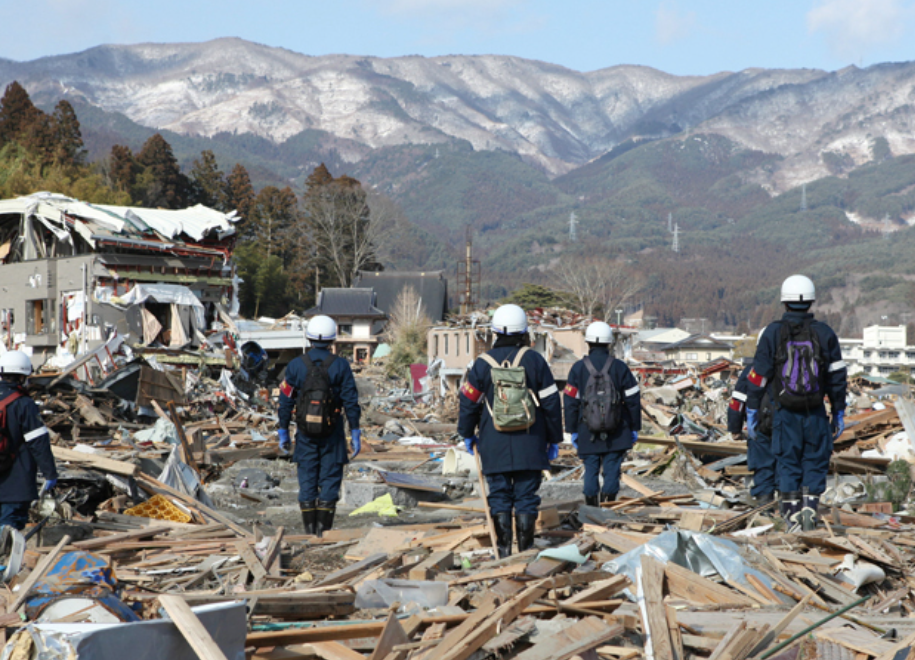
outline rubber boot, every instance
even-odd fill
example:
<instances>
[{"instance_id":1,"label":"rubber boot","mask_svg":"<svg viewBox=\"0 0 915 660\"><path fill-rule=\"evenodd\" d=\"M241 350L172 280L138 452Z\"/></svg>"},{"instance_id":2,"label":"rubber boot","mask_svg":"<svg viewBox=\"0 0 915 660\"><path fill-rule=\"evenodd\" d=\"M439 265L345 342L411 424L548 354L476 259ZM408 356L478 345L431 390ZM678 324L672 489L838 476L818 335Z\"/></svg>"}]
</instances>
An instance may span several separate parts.
<instances>
[{"instance_id":1,"label":"rubber boot","mask_svg":"<svg viewBox=\"0 0 915 660\"><path fill-rule=\"evenodd\" d=\"M803 494L803 506L797 515L802 531L811 531L815 530L818 522L818 512L819 496L815 495Z\"/></svg>"},{"instance_id":2,"label":"rubber boot","mask_svg":"<svg viewBox=\"0 0 915 660\"><path fill-rule=\"evenodd\" d=\"M314 535L316 528L316 518L317 514L316 509L317 501L312 501L308 502L300 502L300 507L305 535Z\"/></svg>"},{"instance_id":3,"label":"rubber boot","mask_svg":"<svg viewBox=\"0 0 915 660\"><path fill-rule=\"evenodd\" d=\"M782 494L780 502L780 514L783 519L790 524L792 516L798 513L801 507L801 493L797 491L793 491Z\"/></svg>"},{"instance_id":4,"label":"rubber boot","mask_svg":"<svg viewBox=\"0 0 915 660\"><path fill-rule=\"evenodd\" d=\"M332 528L336 504L336 501L326 501L318 500L316 503L316 522L315 535L319 538L323 537L323 532L328 531Z\"/></svg>"},{"instance_id":5,"label":"rubber boot","mask_svg":"<svg viewBox=\"0 0 915 660\"><path fill-rule=\"evenodd\" d=\"M512 520L512 512L501 512L493 515L492 518L496 533L497 545L497 549L499 558L506 558L512 554L513 533Z\"/></svg>"},{"instance_id":6,"label":"rubber boot","mask_svg":"<svg viewBox=\"0 0 915 660\"><path fill-rule=\"evenodd\" d=\"M598 495L590 496L585 495L585 505L595 507L599 506Z\"/></svg>"},{"instance_id":7,"label":"rubber boot","mask_svg":"<svg viewBox=\"0 0 915 660\"><path fill-rule=\"evenodd\" d=\"M530 548L534 545L534 539L536 523L538 516L537 514L516 514L515 520L517 528L518 542L518 547L520 553Z\"/></svg>"},{"instance_id":8,"label":"rubber boot","mask_svg":"<svg viewBox=\"0 0 915 660\"><path fill-rule=\"evenodd\" d=\"M608 493L600 492L600 502L603 503L607 502L607 503L616 501L617 493Z\"/></svg>"}]
</instances>

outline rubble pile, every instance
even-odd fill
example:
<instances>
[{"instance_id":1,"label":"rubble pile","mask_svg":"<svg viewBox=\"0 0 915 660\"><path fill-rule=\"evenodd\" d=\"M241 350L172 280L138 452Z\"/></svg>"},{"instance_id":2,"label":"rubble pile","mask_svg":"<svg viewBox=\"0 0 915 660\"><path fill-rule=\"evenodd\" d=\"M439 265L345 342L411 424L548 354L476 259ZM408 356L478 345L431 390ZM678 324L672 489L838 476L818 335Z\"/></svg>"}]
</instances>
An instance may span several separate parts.
<instances>
[{"instance_id":1,"label":"rubble pile","mask_svg":"<svg viewBox=\"0 0 915 660\"><path fill-rule=\"evenodd\" d=\"M852 383L846 432L838 439L819 529L810 533L789 529L770 506L756 507L746 493L746 443L726 433L726 408L739 367L725 360L693 369L644 363L633 366L642 384L644 431L624 466L622 496L597 508L581 505L581 463L569 444L545 480L535 549L496 560L483 483L473 457L460 450L455 428L458 403L454 388L435 388L419 397L372 365L357 369L363 412L364 450L348 467L335 528L318 538L300 534L295 466L276 445L276 375L253 382L242 370L163 363L149 356L120 361L104 379L90 383L63 372L40 375L33 384L62 474L56 492L35 504L25 536L7 529L0 540L6 590L4 658L104 658L124 655L184 658L303 658L392 660L694 658L896 658L915 653L915 584L909 574L915 558L915 515L910 515L915 409L908 390L860 379Z\"/></svg>"}]
</instances>

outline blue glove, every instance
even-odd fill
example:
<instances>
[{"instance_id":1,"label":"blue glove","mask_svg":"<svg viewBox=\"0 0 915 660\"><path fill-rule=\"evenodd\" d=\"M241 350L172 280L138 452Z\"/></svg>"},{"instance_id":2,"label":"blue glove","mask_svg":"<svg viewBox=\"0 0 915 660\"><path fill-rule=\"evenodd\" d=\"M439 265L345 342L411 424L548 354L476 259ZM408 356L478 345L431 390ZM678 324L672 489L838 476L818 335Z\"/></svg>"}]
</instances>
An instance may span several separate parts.
<instances>
[{"instance_id":1,"label":"blue glove","mask_svg":"<svg viewBox=\"0 0 915 660\"><path fill-rule=\"evenodd\" d=\"M291 447L291 441L288 429L278 429L279 443L279 449L285 453L288 453Z\"/></svg>"},{"instance_id":2,"label":"blue glove","mask_svg":"<svg viewBox=\"0 0 915 660\"><path fill-rule=\"evenodd\" d=\"M754 441L757 439L758 410L752 409L746 409L747 423L746 421L747 429L747 433L749 440Z\"/></svg>"},{"instance_id":3,"label":"blue glove","mask_svg":"<svg viewBox=\"0 0 915 660\"><path fill-rule=\"evenodd\" d=\"M631 430L631 436L633 445L637 443L638 441L638 431L633 430L632 432Z\"/></svg>"},{"instance_id":4,"label":"blue glove","mask_svg":"<svg viewBox=\"0 0 915 660\"><path fill-rule=\"evenodd\" d=\"M833 438L836 439L844 432L845 428L844 416L845 412L844 410L839 410L833 417L832 424Z\"/></svg>"},{"instance_id":5,"label":"blue glove","mask_svg":"<svg viewBox=\"0 0 915 660\"><path fill-rule=\"evenodd\" d=\"M49 479L46 480L42 489L44 491L49 491L56 487L57 483L57 479Z\"/></svg>"},{"instance_id":6,"label":"blue glove","mask_svg":"<svg viewBox=\"0 0 915 660\"><path fill-rule=\"evenodd\" d=\"M355 458L359 454L361 450L361 429L353 429L351 432L352 442L353 454L351 458Z\"/></svg>"},{"instance_id":7,"label":"blue glove","mask_svg":"<svg viewBox=\"0 0 915 660\"><path fill-rule=\"evenodd\" d=\"M548 461L551 462L558 458L559 452L559 448L558 444L549 444L547 454Z\"/></svg>"},{"instance_id":8,"label":"blue glove","mask_svg":"<svg viewBox=\"0 0 915 660\"><path fill-rule=\"evenodd\" d=\"M579 434L577 433L572 433L571 436L571 442L577 451L578 447L578 440Z\"/></svg>"},{"instance_id":9,"label":"blue glove","mask_svg":"<svg viewBox=\"0 0 915 660\"><path fill-rule=\"evenodd\" d=\"M465 447L469 454L474 455L474 447L478 440L477 436L472 436L472 437L464 439Z\"/></svg>"}]
</instances>

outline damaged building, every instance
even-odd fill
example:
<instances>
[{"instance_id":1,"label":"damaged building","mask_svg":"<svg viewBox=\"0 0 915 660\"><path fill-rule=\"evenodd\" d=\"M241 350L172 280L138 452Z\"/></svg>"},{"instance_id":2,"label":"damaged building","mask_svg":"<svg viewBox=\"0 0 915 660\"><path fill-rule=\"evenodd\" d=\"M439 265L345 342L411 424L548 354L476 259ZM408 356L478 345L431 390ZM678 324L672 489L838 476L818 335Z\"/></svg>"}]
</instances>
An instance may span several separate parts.
<instances>
[{"instance_id":1,"label":"damaged building","mask_svg":"<svg viewBox=\"0 0 915 660\"><path fill-rule=\"evenodd\" d=\"M231 260L235 239L236 212L225 213L199 205L179 211L90 204L53 193L40 193L0 202L0 289L3 293L0 309L0 336L6 349L19 348L30 354L37 368L54 358L61 367L80 354L104 345L115 336L130 336L130 344L170 348L199 347L210 324L223 312L233 307L238 293Z\"/></svg>"}]
</instances>

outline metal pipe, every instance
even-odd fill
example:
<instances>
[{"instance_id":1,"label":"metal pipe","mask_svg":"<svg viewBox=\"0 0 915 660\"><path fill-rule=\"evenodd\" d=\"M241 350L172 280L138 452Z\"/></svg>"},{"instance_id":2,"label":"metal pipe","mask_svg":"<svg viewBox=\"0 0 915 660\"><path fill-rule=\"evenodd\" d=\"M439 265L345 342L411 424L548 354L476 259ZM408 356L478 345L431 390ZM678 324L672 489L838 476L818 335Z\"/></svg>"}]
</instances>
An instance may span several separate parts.
<instances>
[{"instance_id":1,"label":"metal pipe","mask_svg":"<svg viewBox=\"0 0 915 660\"><path fill-rule=\"evenodd\" d=\"M865 602L871 598L871 596L865 596L846 606L804 629L760 656L760 660L765 660L790 645L795 641L824 624Z\"/></svg>"}]
</instances>

